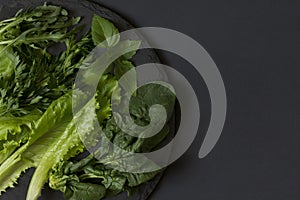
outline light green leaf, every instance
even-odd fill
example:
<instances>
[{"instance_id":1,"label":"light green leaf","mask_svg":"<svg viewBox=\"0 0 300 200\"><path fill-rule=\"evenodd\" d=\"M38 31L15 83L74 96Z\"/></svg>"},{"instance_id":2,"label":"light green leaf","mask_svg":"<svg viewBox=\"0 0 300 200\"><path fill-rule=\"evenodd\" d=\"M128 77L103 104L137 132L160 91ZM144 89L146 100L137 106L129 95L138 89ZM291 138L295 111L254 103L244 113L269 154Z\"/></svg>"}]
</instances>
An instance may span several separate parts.
<instances>
[{"instance_id":1,"label":"light green leaf","mask_svg":"<svg viewBox=\"0 0 300 200\"><path fill-rule=\"evenodd\" d=\"M92 20L92 28L91 26L92 34L92 38L95 45L101 47L105 48L107 47L111 47L115 45L119 42L120 37L118 29L109 21L108 20L96 15L95 14ZM104 42L103 43L103 44L100 43Z\"/></svg>"},{"instance_id":2,"label":"light green leaf","mask_svg":"<svg viewBox=\"0 0 300 200\"><path fill-rule=\"evenodd\" d=\"M115 75L118 80L124 75L126 75L122 78L122 82L120 82L120 86L124 89L125 89L128 94L133 94L137 87L136 72L134 68L134 66L130 61L126 60L118 60L115 62L116 66L114 72Z\"/></svg>"}]
</instances>

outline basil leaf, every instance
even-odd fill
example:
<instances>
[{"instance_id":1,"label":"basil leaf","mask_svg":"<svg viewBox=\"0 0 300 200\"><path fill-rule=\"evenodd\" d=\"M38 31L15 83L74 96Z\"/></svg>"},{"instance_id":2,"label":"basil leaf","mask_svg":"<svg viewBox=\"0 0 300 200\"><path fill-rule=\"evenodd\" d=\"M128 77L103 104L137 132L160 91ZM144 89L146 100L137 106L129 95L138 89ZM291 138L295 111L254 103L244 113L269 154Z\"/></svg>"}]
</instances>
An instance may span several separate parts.
<instances>
[{"instance_id":1,"label":"basil leaf","mask_svg":"<svg viewBox=\"0 0 300 200\"><path fill-rule=\"evenodd\" d=\"M92 20L92 25L91 29L92 33L92 39L95 45L101 47L105 48L106 47L111 47L115 45L119 42L120 38L119 32L117 28L109 21L99 16L95 15L94 16Z\"/></svg>"}]
</instances>

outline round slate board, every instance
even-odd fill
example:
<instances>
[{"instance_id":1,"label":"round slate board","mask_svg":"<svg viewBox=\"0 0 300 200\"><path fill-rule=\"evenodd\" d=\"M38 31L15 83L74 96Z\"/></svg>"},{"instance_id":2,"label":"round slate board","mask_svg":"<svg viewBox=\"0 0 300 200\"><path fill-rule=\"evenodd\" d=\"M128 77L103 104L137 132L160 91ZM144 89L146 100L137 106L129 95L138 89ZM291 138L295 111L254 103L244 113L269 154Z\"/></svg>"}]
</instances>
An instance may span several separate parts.
<instances>
[{"instance_id":1,"label":"round slate board","mask_svg":"<svg viewBox=\"0 0 300 200\"><path fill-rule=\"evenodd\" d=\"M71 16L83 16L81 23L86 24L86 25L81 34L85 33L89 30L91 22L92 16L95 14L99 15L113 22L120 32L123 31L134 28L132 25L123 18L114 12L94 2L89 1L85 0L49 0L46 4L60 5L68 10ZM41 5L46 1L41 1L37 0L31 1L14 0L6 1L0 0L0 20L7 19L5 18L12 17L19 9L33 8L37 6ZM8 189L6 193L2 194L0 199L7 200L21 200L26 198L27 189L32 175L34 173L34 169L30 169L24 174L21 177L18 181L18 183L14 189ZM144 200L148 198L151 193L155 188L162 176L162 173L156 176L153 180L144 184L139 187L137 191L132 197L128 197L126 192L122 193L117 196L110 198L106 198L106 200L123 200L127 199L134 200ZM150 49L146 49L137 53L134 58L133 61L136 65L140 65L146 63L160 63L159 59L157 55L154 50ZM51 190L45 183L45 187L42 191L42 194L39 200L50 200L55 199L57 200L64 199L62 192ZM171 131L172 133L175 126L171 125Z\"/></svg>"}]
</instances>

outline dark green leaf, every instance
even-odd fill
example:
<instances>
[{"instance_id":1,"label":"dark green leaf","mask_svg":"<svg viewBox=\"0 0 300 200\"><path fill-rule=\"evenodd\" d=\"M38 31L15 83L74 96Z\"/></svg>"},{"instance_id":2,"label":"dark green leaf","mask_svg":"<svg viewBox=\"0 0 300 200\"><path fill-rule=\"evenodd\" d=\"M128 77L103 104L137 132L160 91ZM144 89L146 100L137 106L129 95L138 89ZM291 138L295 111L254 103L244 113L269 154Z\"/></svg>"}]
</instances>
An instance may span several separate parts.
<instances>
[{"instance_id":1,"label":"dark green leaf","mask_svg":"<svg viewBox=\"0 0 300 200\"><path fill-rule=\"evenodd\" d=\"M64 196L66 200L98 200L102 199L105 195L106 191L105 187L96 184L79 182L72 181L70 184L71 185L67 188L65 193Z\"/></svg>"}]
</instances>

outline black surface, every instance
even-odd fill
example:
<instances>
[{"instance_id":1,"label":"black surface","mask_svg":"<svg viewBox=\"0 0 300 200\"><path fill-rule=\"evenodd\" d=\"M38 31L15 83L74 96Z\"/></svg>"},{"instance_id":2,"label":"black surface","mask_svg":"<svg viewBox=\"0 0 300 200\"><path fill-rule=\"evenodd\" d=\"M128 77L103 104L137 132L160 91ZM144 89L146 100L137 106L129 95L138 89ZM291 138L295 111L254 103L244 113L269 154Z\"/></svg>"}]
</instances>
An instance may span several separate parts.
<instances>
[{"instance_id":1,"label":"black surface","mask_svg":"<svg viewBox=\"0 0 300 200\"><path fill-rule=\"evenodd\" d=\"M281 1L277 0L187 0L183 1L167 0L153 0L149 1L135 0L98 0L103 4L117 11L127 18L137 26L155 26L175 29L191 36L206 48L218 66L224 80L228 97L228 115L223 133L217 145L211 154L203 160L198 160L197 155L207 126L210 113L208 95L205 85L200 77L193 77L191 66L171 55L164 55L165 61L173 67L182 69L198 90L202 112L201 129L195 141L187 153L168 169L159 187L152 196L151 200L181 199L218 200L298 200L300 196L300 99L299 93L300 89L300 1L294 0Z\"/></svg>"},{"instance_id":2,"label":"black surface","mask_svg":"<svg viewBox=\"0 0 300 200\"><path fill-rule=\"evenodd\" d=\"M137 26L156 26L174 29L190 35L206 48L216 63L223 77L227 91L228 99L228 112L227 119L223 133L217 145L211 154L203 160L199 160L197 156L208 121L210 112L208 95L205 85L200 77L194 77L190 66L172 55L164 55L164 60L170 65L181 69L189 78L197 90L200 98L202 122L198 136L188 152L168 169L159 187L149 200L181 199L218 200L298 200L300 196L299 186L300 182L300 97L299 93L300 85L299 75L300 69L300 2L296 0L287 0L283 1L275 0L188 0L183 1L167 0L153 0L149 1L135 0L98 0L103 4L117 11L127 18Z\"/></svg>"}]
</instances>

